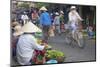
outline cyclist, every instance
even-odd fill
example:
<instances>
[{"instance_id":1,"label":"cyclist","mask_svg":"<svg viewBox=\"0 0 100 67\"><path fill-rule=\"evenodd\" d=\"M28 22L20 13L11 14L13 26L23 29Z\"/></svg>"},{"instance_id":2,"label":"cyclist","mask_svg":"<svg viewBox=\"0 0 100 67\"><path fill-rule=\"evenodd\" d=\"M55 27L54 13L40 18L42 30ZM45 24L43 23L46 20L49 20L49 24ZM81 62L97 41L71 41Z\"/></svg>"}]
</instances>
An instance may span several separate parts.
<instances>
[{"instance_id":1,"label":"cyclist","mask_svg":"<svg viewBox=\"0 0 100 67\"><path fill-rule=\"evenodd\" d=\"M84 21L83 20L80 16L76 10L76 6L71 6L70 11L68 16L70 25L72 36L76 41L77 39L75 37L75 33L79 27L78 25L80 21Z\"/></svg>"}]
</instances>

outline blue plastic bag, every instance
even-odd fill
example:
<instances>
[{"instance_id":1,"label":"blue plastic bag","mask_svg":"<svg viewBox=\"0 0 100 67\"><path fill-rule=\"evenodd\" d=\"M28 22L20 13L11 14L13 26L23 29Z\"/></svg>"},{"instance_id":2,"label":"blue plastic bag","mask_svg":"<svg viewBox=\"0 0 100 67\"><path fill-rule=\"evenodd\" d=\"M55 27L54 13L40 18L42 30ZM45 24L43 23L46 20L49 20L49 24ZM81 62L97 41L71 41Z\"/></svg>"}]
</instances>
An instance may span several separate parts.
<instances>
[{"instance_id":1,"label":"blue plastic bag","mask_svg":"<svg viewBox=\"0 0 100 67\"><path fill-rule=\"evenodd\" d=\"M52 59L46 62L48 64L54 64L58 63L57 60L54 60Z\"/></svg>"}]
</instances>

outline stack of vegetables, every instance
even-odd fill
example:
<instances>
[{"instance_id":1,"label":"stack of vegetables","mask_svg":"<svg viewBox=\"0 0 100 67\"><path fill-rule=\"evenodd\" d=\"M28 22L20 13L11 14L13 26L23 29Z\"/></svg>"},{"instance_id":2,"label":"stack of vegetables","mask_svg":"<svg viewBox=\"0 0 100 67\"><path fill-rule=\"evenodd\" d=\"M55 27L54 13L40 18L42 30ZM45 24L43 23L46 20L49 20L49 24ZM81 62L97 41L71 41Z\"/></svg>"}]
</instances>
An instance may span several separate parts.
<instances>
[{"instance_id":1,"label":"stack of vegetables","mask_svg":"<svg viewBox=\"0 0 100 67\"><path fill-rule=\"evenodd\" d=\"M41 38L43 34L42 32L36 32L35 35L36 38Z\"/></svg>"},{"instance_id":2,"label":"stack of vegetables","mask_svg":"<svg viewBox=\"0 0 100 67\"><path fill-rule=\"evenodd\" d=\"M57 60L57 63L61 63L64 62L65 56L63 52L56 50L52 50L52 47L47 43L43 42L42 38L41 40L42 33L36 33L35 35L37 43L40 45L44 45L42 44L44 43L48 45L46 49L46 54L45 51L38 51L36 50L37 55L35 59L39 60L37 61L41 60L43 63L43 58L46 57L46 60L49 64L52 60L53 64L55 61L55 64ZM39 64L41 64L40 62Z\"/></svg>"},{"instance_id":3,"label":"stack of vegetables","mask_svg":"<svg viewBox=\"0 0 100 67\"><path fill-rule=\"evenodd\" d=\"M47 50L46 55L46 57L47 61L53 59L58 61L58 63L60 63L64 62L65 56L63 52L55 50Z\"/></svg>"},{"instance_id":4,"label":"stack of vegetables","mask_svg":"<svg viewBox=\"0 0 100 67\"><path fill-rule=\"evenodd\" d=\"M42 45L43 41L44 40L38 39L37 38L37 43L41 45ZM46 50L51 50L52 48L48 43L44 43L48 45L47 46Z\"/></svg>"}]
</instances>

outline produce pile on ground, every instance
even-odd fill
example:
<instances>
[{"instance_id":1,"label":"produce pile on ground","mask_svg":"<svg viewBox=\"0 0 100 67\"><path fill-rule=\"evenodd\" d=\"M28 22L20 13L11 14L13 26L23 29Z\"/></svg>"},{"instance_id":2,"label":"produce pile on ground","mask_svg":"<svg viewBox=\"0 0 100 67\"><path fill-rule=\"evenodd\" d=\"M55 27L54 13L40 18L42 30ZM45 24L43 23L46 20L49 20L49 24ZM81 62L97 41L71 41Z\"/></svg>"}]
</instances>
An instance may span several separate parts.
<instances>
[{"instance_id":1,"label":"produce pile on ground","mask_svg":"<svg viewBox=\"0 0 100 67\"><path fill-rule=\"evenodd\" d=\"M46 51L45 55L47 63L49 60L50 62L53 61L52 63L55 61L57 61L57 63L61 63L64 62L65 56L63 52L57 50L53 50L52 47L53 46L51 46L47 43L45 43L41 38L40 40L41 34L42 33L37 33L36 36L36 40L39 45L47 44ZM38 58L41 58L42 56L41 57L39 56Z\"/></svg>"},{"instance_id":2,"label":"produce pile on ground","mask_svg":"<svg viewBox=\"0 0 100 67\"><path fill-rule=\"evenodd\" d=\"M64 62L65 56L63 52L56 50L47 50L46 54L46 58L47 60L54 59L58 61L58 63L60 63Z\"/></svg>"}]
</instances>

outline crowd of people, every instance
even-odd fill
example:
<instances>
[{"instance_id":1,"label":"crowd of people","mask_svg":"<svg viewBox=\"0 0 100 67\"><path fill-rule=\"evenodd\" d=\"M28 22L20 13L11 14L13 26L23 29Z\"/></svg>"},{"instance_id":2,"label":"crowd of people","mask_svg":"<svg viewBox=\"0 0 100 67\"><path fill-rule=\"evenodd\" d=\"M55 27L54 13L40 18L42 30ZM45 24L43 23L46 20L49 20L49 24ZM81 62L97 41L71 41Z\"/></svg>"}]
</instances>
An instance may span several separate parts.
<instances>
[{"instance_id":1,"label":"crowd of people","mask_svg":"<svg viewBox=\"0 0 100 67\"><path fill-rule=\"evenodd\" d=\"M65 31L64 22L64 12L62 11L56 12L53 14L52 12L51 14L49 13L47 8L43 6L43 7L40 8L38 12L36 9L33 9L31 13L32 14L30 14L25 11L20 15L20 18L18 15L18 18L14 19L11 24L12 30L12 44L13 52L13 56L16 56L17 58L17 62L21 65L30 65L32 60L35 55L34 51L36 50L40 50L40 51L44 50L47 46L46 44L40 45L37 43L34 35L37 32L43 32L43 39L46 43L47 42L51 32L53 34L56 32L56 34L60 34ZM76 10L76 7L75 6L71 6L70 11L68 16L72 32L73 35L74 33L74 32L78 27L77 25L79 21L83 21L83 20L80 16ZM44 59L43 62L44 63L45 63ZM54 35L52 35L50 36L54 36Z\"/></svg>"},{"instance_id":2,"label":"crowd of people","mask_svg":"<svg viewBox=\"0 0 100 67\"><path fill-rule=\"evenodd\" d=\"M55 28L57 33L55 34L59 33L57 34L62 34L60 33L64 31L64 12L61 10L57 12L52 12L50 13L47 8L43 6L43 7L39 9L35 8L33 8L28 11L27 10L21 11L17 12L19 11L16 11L16 19L15 17L12 21L12 25L17 24L14 22L16 22L22 26L24 25L29 21L30 21L37 26L45 30L43 30L45 36L44 39L47 40L49 35L50 34L46 32L49 31L50 27L52 27L54 25L56 26L52 28ZM14 31L13 29L12 33Z\"/></svg>"}]
</instances>

